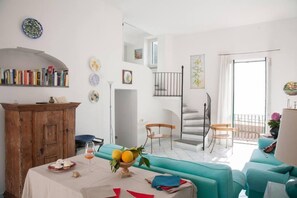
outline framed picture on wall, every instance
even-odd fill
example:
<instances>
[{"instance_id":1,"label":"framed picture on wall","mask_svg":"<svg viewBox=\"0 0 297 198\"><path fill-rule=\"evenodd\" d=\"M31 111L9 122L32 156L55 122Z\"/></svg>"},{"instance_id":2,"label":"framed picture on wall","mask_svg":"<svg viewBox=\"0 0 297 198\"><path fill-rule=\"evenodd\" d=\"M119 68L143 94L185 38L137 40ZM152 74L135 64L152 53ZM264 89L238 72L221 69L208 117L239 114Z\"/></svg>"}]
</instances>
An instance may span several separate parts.
<instances>
[{"instance_id":1,"label":"framed picture on wall","mask_svg":"<svg viewBox=\"0 0 297 198\"><path fill-rule=\"evenodd\" d=\"M122 73L122 83L125 84L132 84L132 71L128 70L123 70Z\"/></svg>"},{"instance_id":2,"label":"framed picture on wall","mask_svg":"<svg viewBox=\"0 0 297 198\"><path fill-rule=\"evenodd\" d=\"M142 59L143 53L143 49L135 49L134 55L135 59Z\"/></svg>"},{"instance_id":3,"label":"framed picture on wall","mask_svg":"<svg viewBox=\"0 0 297 198\"><path fill-rule=\"evenodd\" d=\"M201 55L194 55L190 56L190 71L191 89L205 89L205 55L203 54Z\"/></svg>"}]
</instances>

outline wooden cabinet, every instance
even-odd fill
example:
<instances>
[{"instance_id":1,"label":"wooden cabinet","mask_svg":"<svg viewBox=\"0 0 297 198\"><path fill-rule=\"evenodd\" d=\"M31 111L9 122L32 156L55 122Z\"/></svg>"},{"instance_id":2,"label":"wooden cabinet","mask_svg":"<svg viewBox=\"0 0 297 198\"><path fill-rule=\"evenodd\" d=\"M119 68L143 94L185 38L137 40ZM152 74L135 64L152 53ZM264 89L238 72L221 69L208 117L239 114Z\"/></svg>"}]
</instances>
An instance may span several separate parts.
<instances>
[{"instance_id":1,"label":"wooden cabinet","mask_svg":"<svg viewBox=\"0 0 297 198\"><path fill-rule=\"evenodd\" d=\"M5 150L6 160L5 178L6 190L4 196L7 197L21 197L22 190L27 172L30 168L51 162L56 161L57 159L70 157L75 155L75 115L76 109L79 103L49 104L9 104L3 103L1 104L5 111Z\"/></svg>"}]
</instances>

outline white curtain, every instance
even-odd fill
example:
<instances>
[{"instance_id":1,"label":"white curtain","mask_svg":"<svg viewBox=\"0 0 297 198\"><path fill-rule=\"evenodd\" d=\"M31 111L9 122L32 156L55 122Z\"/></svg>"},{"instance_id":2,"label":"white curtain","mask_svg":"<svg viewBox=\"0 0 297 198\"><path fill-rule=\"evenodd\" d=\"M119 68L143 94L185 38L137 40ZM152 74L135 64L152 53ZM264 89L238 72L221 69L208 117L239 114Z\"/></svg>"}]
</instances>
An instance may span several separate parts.
<instances>
[{"instance_id":1,"label":"white curtain","mask_svg":"<svg viewBox=\"0 0 297 198\"><path fill-rule=\"evenodd\" d=\"M220 62L219 68L220 66L219 87L218 104L218 108L217 123L232 123L233 100L232 93L233 88L232 87L232 75L233 71L232 70L232 61L230 56L224 55L220 57Z\"/></svg>"}]
</instances>

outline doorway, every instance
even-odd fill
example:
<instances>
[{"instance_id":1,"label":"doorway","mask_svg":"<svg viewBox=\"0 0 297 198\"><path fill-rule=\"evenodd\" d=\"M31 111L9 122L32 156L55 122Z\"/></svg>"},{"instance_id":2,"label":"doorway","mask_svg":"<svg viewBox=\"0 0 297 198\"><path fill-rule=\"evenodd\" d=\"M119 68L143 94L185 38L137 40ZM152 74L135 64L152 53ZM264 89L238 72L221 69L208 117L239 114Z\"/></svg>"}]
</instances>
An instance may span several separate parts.
<instances>
[{"instance_id":1,"label":"doorway","mask_svg":"<svg viewBox=\"0 0 297 198\"><path fill-rule=\"evenodd\" d=\"M129 147L137 146L137 91L135 90L122 90L116 89L115 92L115 143L122 146Z\"/></svg>"},{"instance_id":2,"label":"doorway","mask_svg":"<svg viewBox=\"0 0 297 198\"><path fill-rule=\"evenodd\" d=\"M260 135L261 134L265 133L266 123L267 101L267 86L268 88L267 73L268 70L267 65L267 58L252 60L234 60L233 63L233 124L238 130L234 138L240 140L257 140Z\"/></svg>"}]
</instances>

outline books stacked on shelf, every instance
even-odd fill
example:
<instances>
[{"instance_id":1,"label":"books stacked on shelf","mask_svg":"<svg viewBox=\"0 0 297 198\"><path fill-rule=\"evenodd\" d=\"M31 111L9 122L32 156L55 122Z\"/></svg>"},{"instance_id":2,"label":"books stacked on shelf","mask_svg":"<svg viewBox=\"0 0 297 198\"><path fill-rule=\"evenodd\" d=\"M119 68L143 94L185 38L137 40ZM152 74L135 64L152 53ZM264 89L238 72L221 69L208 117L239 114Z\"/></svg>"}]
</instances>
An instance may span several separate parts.
<instances>
[{"instance_id":1,"label":"books stacked on shelf","mask_svg":"<svg viewBox=\"0 0 297 198\"><path fill-rule=\"evenodd\" d=\"M54 66L48 66L47 68L43 68L30 70L6 69L0 66L0 84L3 85L13 85L34 86L49 86L68 87L69 85L69 81L68 70L56 70Z\"/></svg>"}]
</instances>

